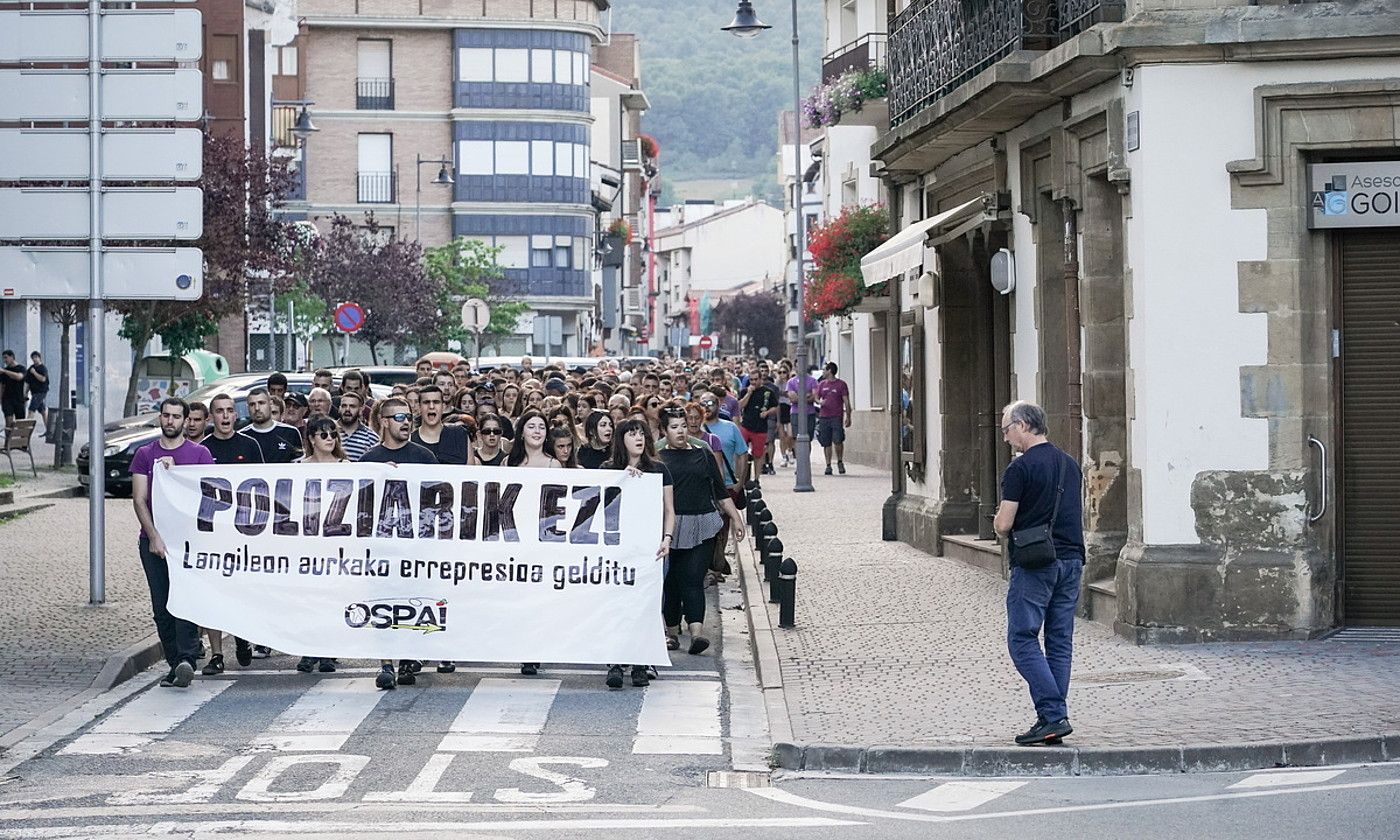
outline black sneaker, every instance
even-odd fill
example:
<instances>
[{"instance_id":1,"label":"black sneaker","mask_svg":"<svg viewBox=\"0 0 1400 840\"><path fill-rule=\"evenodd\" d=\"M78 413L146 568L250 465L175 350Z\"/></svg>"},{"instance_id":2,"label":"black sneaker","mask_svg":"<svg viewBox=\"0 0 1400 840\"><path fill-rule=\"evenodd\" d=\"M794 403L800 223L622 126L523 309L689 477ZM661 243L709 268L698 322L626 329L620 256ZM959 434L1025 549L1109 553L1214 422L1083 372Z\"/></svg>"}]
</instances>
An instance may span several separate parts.
<instances>
[{"instance_id":1,"label":"black sneaker","mask_svg":"<svg viewBox=\"0 0 1400 840\"><path fill-rule=\"evenodd\" d=\"M824 475L829 476L833 475L833 468L829 465L825 466Z\"/></svg>"},{"instance_id":2,"label":"black sneaker","mask_svg":"<svg viewBox=\"0 0 1400 840\"><path fill-rule=\"evenodd\" d=\"M419 660L408 660L404 661L401 661L401 666L406 665L411 672L415 674L419 673L422 670L423 662Z\"/></svg>"},{"instance_id":3,"label":"black sneaker","mask_svg":"<svg viewBox=\"0 0 1400 840\"><path fill-rule=\"evenodd\" d=\"M416 672L409 666L407 660L400 664L396 680L398 685L414 685L416 682Z\"/></svg>"},{"instance_id":4,"label":"black sneaker","mask_svg":"<svg viewBox=\"0 0 1400 840\"><path fill-rule=\"evenodd\" d=\"M236 650L236 660L241 667L247 667L251 664L252 656L252 648L249 642L240 638L235 638Z\"/></svg>"},{"instance_id":5,"label":"black sneaker","mask_svg":"<svg viewBox=\"0 0 1400 840\"><path fill-rule=\"evenodd\" d=\"M443 661L437 666L436 670L438 673L447 674L454 673L456 669L456 665L455 662L449 661Z\"/></svg>"},{"instance_id":6,"label":"black sneaker","mask_svg":"<svg viewBox=\"0 0 1400 840\"><path fill-rule=\"evenodd\" d=\"M631 682L634 687L646 687L649 683L649 676L647 666L639 665L634 665L631 669Z\"/></svg>"},{"instance_id":7,"label":"black sneaker","mask_svg":"<svg viewBox=\"0 0 1400 840\"><path fill-rule=\"evenodd\" d=\"M843 461L838 461L837 464L838 472L844 476L847 472L847 471Z\"/></svg>"},{"instance_id":8,"label":"black sneaker","mask_svg":"<svg viewBox=\"0 0 1400 840\"><path fill-rule=\"evenodd\" d=\"M1062 738L1071 734L1073 730L1067 718L1052 722L1039 718L1036 723L1029 731L1015 737L1015 744L1023 746L1052 745L1058 743Z\"/></svg>"},{"instance_id":9,"label":"black sneaker","mask_svg":"<svg viewBox=\"0 0 1400 840\"><path fill-rule=\"evenodd\" d=\"M296 666L296 670L303 673L311 673L316 665L316 659L312 657L304 656L299 659Z\"/></svg>"},{"instance_id":10,"label":"black sneaker","mask_svg":"<svg viewBox=\"0 0 1400 840\"><path fill-rule=\"evenodd\" d=\"M697 655L702 653L709 647L710 643L708 639L702 636L696 636L692 638L688 651L689 655Z\"/></svg>"},{"instance_id":11,"label":"black sneaker","mask_svg":"<svg viewBox=\"0 0 1400 840\"><path fill-rule=\"evenodd\" d=\"M211 676L223 673L225 669L224 658L223 654L213 654L206 665L201 670L202 675Z\"/></svg>"},{"instance_id":12,"label":"black sneaker","mask_svg":"<svg viewBox=\"0 0 1400 840\"><path fill-rule=\"evenodd\" d=\"M189 686L192 681L194 674L194 669L192 664L187 661L182 661L175 666L170 675L173 687L185 688Z\"/></svg>"},{"instance_id":13,"label":"black sneaker","mask_svg":"<svg viewBox=\"0 0 1400 840\"><path fill-rule=\"evenodd\" d=\"M271 655L271 651L270 647L263 645L254 645L251 656L252 658L263 659L267 658Z\"/></svg>"},{"instance_id":14,"label":"black sneaker","mask_svg":"<svg viewBox=\"0 0 1400 840\"><path fill-rule=\"evenodd\" d=\"M539 663L522 663L520 670L521 675L530 675L532 676L537 674L539 670Z\"/></svg>"},{"instance_id":15,"label":"black sneaker","mask_svg":"<svg viewBox=\"0 0 1400 840\"><path fill-rule=\"evenodd\" d=\"M337 668L337 664L335 658L320 658L318 666L318 671L321 673L331 673L335 672Z\"/></svg>"},{"instance_id":16,"label":"black sneaker","mask_svg":"<svg viewBox=\"0 0 1400 840\"><path fill-rule=\"evenodd\" d=\"M376 677L376 687L381 690L392 690L396 688L395 675L391 666L385 664Z\"/></svg>"},{"instance_id":17,"label":"black sneaker","mask_svg":"<svg viewBox=\"0 0 1400 840\"><path fill-rule=\"evenodd\" d=\"M159 686L164 687L173 687L175 684L175 672L173 668L159 681Z\"/></svg>"},{"instance_id":18,"label":"black sneaker","mask_svg":"<svg viewBox=\"0 0 1400 840\"><path fill-rule=\"evenodd\" d=\"M606 683L607 687L611 689L617 689L623 687L623 671L622 666L617 665L610 666L607 674Z\"/></svg>"}]
</instances>

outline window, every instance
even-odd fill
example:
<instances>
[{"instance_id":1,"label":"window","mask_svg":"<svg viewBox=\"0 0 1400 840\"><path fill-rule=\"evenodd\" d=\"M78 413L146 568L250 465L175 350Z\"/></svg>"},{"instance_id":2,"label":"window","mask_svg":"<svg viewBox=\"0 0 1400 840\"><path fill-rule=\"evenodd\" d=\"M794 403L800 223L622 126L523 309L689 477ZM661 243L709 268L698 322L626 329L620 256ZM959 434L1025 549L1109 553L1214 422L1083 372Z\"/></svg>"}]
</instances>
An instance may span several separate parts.
<instances>
[{"instance_id":1,"label":"window","mask_svg":"<svg viewBox=\"0 0 1400 840\"><path fill-rule=\"evenodd\" d=\"M529 82L529 51L525 49L496 49L495 54L495 82Z\"/></svg>"},{"instance_id":2,"label":"window","mask_svg":"<svg viewBox=\"0 0 1400 840\"><path fill-rule=\"evenodd\" d=\"M560 176L571 177L575 175L573 167L574 159L572 149L572 144L564 143L555 144L556 159L555 174Z\"/></svg>"},{"instance_id":3,"label":"window","mask_svg":"<svg viewBox=\"0 0 1400 840\"><path fill-rule=\"evenodd\" d=\"M294 46L277 47L277 53L275 67L275 75L288 76L296 76L298 72L298 48Z\"/></svg>"},{"instance_id":4,"label":"window","mask_svg":"<svg viewBox=\"0 0 1400 840\"><path fill-rule=\"evenodd\" d=\"M871 404L872 408L886 408L888 401L888 351L886 343L885 316L881 313L877 313L869 333L869 343Z\"/></svg>"},{"instance_id":5,"label":"window","mask_svg":"<svg viewBox=\"0 0 1400 840\"><path fill-rule=\"evenodd\" d=\"M529 248L529 236L497 236L494 244L502 249L497 258L500 267L514 269L521 269L528 268L530 259Z\"/></svg>"},{"instance_id":6,"label":"window","mask_svg":"<svg viewBox=\"0 0 1400 840\"><path fill-rule=\"evenodd\" d=\"M529 154L531 145L526 141L496 141L495 153L496 157L495 174L502 175L526 175L530 173Z\"/></svg>"},{"instance_id":7,"label":"window","mask_svg":"<svg viewBox=\"0 0 1400 840\"><path fill-rule=\"evenodd\" d=\"M571 239L567 237L556 237L553 253L555 268L566 269L571 268L573 263L573 243Z\"/></svg>"},{"instance_id":8,"label":"window","mask_svg":"<svg viewBox=\"0 0 1400 840\"><path fill-rule=\"evenodd\" d=\"M573 144L574 162L574 176L586 178L590 177L588 154L588 146L580 144Z\"/></svg>"},{"instance_id":9,"label":"window","mask_svg":"<svg viewBox=\"0 0 1400 840\"><path fill-rule=\"evenodd\" d=\"M366 133L358 135L358 201L362 203L391 203L395 200L392 158L393 135L382 133Z\"/></svg>"},{"instance_id":10,"label":"window","mask_svg":"<svg viewBox=\"0 0 1400 840\"><path fill-rule=\"evenodd\" d=\"M576 52L572 54L574 61L574 74L573 83L579 85L587 85L589 78L588 55L583 52Z\"/></svg>"},{"instance_id":11,"label":"window","mask_svg":"<svg viewBox=\"0 0 1400 840\"><path fill-rule=\"evenodd\" d=\"M552 50L546 49L531 49L530 53L531 61L531 81L538 83L552 83L554 79L554 62Z\"/></svg>"},{"instance_id":12,"label":"window","mask_svg":"<svg viewBox=\"0 0 1400 840\"><path fill-rule=\"evenodd\" d=\"M459 81L468 82L490 82L494 80L492 50L488 48L462 48L458 50Z\"/></svg>"},{"instance_id":13,"label":"window","mask_svg":"<svg viewBox=\"0 0 1400 840\"><path fill-rule=\"evenodd\" d=\"M238 54L239 50L239 35L212 35L209 39L209 75L212 82L237 83L239 74Z\"/></svg>"},{"instance_id":14,"label":"window","mask_svg":"<svg viewBox=\"0 0 1400 840\"><path fill-rule=\"evenodd\" d=\"M546 235L535 235L530 237L530 267L535 268L551 268L553 256L553 237Z\"/></svg>"},{"instance_id":15,"label":"window","mask_svg":"<svg viewBox=\"0 0 1400 840\"><path fill-rule=\"evenodd\" d=\"M463 141L459 142L458 156L459 166L459 174L464 175L494 175L493 152L493 141Z\"/></svg>"},{"instance_id":16,"label":"window","mask_svg":"<svg viewBox=\"0 0 1400 840\"><path fill-rule=\"evenodd\" d=\"M572 255L573 261L572 267L576 270L583 270L589 253L590 239L583 237L575 238Z\"/></svg>"},{"instance_id":17,"label":"window","mask_svg":"<svg viewBox=\"0 0 1400 840\"><path fill-rule=\"evenodd\" d=\"M559 84L573 84L572 71L573 64L570 58L570 53L566 51L557 51L555 54L555 82Z\"/></svg>"},{"instance_id":18,"label":"window","mask_svg":"<svg viewBox=\"0 0 1400 840\"><path fill-rule=\"evenodd\" d=\"M391 48L391 41L384 39L359 39L357 43L357 62L356 107L361 110L389 110L394 108Z\"/></svg>"},{"instance_id":19,"label":"window","mask_svg":"<svg viewBox=\"0 0 1400 840\"><path fill-rule=\"evenodd\" d=\"M551 141L531 140L531 174L537 176L550 176L554 174L554 156L553 145Z\"/></svg>"}]
</instances>

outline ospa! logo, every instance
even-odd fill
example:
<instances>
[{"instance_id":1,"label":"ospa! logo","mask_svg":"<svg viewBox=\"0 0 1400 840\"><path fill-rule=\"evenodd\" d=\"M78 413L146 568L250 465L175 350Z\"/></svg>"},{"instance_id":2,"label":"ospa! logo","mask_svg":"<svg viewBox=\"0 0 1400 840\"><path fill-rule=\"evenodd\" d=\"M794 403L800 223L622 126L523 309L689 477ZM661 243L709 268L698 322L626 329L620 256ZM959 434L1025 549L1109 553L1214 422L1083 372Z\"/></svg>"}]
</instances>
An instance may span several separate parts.
<instances>
[{"instance_id":1,"label":"ospa! logo","mask_svg":"<svg viewBox=\"0 0 1400 840\"><path fill-rule=\"evenodd\" d=\"M345 623L352 628L366 628L385 630L399 630L420 631L426 634L445 630L448 618L447 601L428 598L398 598L348 604L344 612Z\"/></svg>"}]
</instances>

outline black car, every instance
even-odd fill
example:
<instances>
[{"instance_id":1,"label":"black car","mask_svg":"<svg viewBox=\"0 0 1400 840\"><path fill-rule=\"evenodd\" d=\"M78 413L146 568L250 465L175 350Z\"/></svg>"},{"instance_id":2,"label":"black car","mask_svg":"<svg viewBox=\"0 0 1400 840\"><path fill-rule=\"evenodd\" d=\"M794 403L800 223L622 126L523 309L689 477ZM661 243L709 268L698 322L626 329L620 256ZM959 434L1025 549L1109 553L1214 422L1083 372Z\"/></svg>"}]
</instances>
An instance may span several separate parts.
<instances>
[{"instance_id":1,"label":"black car","mask_svg":"<svg viewBox=\"0 0 1400 840\"><path fill-rule=\"evenodd\" d=\"M129 495L132 489L130 463L136 451L142 446L159 438L160 432L157 412L124 419L114 430L111 426L104 437L105 483L107 492L114 495ZM207 402L218 394L226 393L233 397L238 417L237 426L242 427L248 423L246 400L248 392L267 383L268 372L233 375L219 379L190 393L185 400ZM85 487L89 482L90 448L85 443L75 457L79 483ZM310 373L287 373L289 390L307 394L312 388ZM388 396L391 391L389 387L371 384L371 393L376 399Z\"/></svg>"}]
</instances>

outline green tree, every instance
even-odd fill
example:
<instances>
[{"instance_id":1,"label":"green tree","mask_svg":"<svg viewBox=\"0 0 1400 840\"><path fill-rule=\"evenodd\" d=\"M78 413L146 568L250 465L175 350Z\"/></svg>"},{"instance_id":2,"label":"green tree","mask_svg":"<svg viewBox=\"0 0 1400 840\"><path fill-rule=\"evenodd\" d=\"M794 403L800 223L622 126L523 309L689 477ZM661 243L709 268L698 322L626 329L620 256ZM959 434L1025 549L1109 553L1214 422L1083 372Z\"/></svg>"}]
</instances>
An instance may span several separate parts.
<instances>
[{"instance_id":1,"label":"green tree","mask_svg":"<svg viewBox=\"0 0 1400 840\"><path fill-rule=\"evenodd\" d=\"M501 249L467 237L458 237L447 244L427 250L424 255L425 273L438 285L438 308L443 317L436 325L419 333L415 337L421 349L446 349L452 341L459 342L464 352L473 347L473 336L461 326L460 311L463 301L472 298L480 298L488 303L491 312L489 324L482 332L482 345L496 347L503 338L512 334L521 315L529 310L529 305L505 294L505 274L497 260Z\"/></svg>"}]
</instances>

